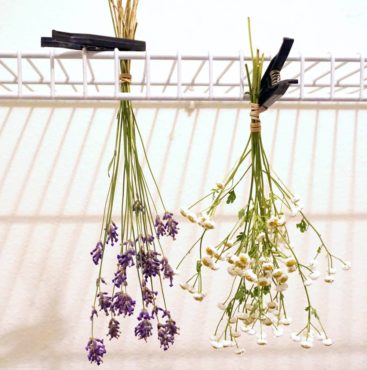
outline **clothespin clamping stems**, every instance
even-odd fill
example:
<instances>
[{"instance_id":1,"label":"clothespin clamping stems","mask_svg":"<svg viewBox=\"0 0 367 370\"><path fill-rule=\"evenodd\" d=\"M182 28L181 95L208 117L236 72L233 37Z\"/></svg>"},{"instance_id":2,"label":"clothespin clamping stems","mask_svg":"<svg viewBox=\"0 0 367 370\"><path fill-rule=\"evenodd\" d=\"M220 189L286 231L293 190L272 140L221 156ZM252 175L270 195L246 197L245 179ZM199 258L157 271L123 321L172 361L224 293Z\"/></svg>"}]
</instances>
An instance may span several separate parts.
<instances>
[{"instance_id":1,"label":"clothespin clamping stems","mask_svg":"<svg viewBox=\"0 0 367 370\"><path fill-rule=\"evenodd\" d=\"M59 47L77 50L85 49L88 51L112 51L116 48L121 51L146 51L146 43L143 41L128 39L103 36L99 35L76 33L70 33L52 30L52 37L41 37L41 47Z\"/></svg>"},{"instance_id":2,"label":"clothespin clamping stems","mask_svg":"<svg viewBox=\"0 0 367 370\"><path fill-rule=\"evenodd\" d=\"M292 47L294 40L289 38L284 38L280 49L277 55L272 59L265 72L261 80L259 100L260 112L262 112L269 108L273 104L283 96L291 84L297 84L299 80L293 79L281 80L280 73Z\"/></svg>"}]
</instances>

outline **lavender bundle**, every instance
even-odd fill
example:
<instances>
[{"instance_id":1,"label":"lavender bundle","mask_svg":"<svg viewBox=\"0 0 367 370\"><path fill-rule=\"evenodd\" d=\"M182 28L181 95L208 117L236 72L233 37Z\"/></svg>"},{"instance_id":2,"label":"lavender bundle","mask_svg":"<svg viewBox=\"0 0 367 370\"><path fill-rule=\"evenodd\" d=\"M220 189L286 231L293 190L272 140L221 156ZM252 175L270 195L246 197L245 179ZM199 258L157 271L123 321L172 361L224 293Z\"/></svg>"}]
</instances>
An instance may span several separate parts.
<instances>
[{"instance_id":1,"label":"lavender bundle","mask_svg":"<svg viewBox=\"0 0 367 370\"><path fill-rule=\"evenodd\" d=\"M142 303L138 313L134 336L145 341L153 334L153 322L156 322L158 340L165 351L172 345L179 330L167 307L164 294L163 279L167 280L169 285L173 285L174 272L163 252L160 242L161 237L177 238L178 224L172 213L167 211L152 173L142 139L130 101L121 101L118 112L114 154L109 166L111 180L105 206L100 238L91 254L94 263L99 269L91 316L91 336L86 346L89 362L101 363L106 351L104 340L95 337L94 324L100 311L109 317L107 337L112 340L120 337L120 324L119 317L133 316L137 309L137 299ZM124 8L121 0L108 0L116 36L125 38L134 39L137 25L136 16L138 0L127 0ZM163 217L159 216L140 163L138 152L139 143L143 151L148 167L158 192L161 205L164 210ZM116 259L116 269L110 288L103 274L103 267L106 257L107 249L111 249ZM121 92L130 92L130 60L121 60ZM121 186L122 196L120 229L112 219L116 188ZM131 297L129 291L129 281L132 277L134 269L140 285L141 297ZM123 170L121 185L118 181L121 165Z\"/></svg>"},{"instance_id":2,"label":"lavender bundle","mask_svg":"<svg viewBox=\"0 0 367 370\"><path fill-rule=\"evenodd\" d=\"M248 80L251 111L250 136L239 159L223 182L218 182L211 192L187 209L181 209L181 214L193 223L197 223L203 230L201 236L188 251L178 265L194 250L199 254L193 275L185 282L181 284L181 288L190 292L196 300L201 301L205 298L203 278L203 269L217 270L224 266L232 281L231 287L218 307L222 312L211 341L212 347L216 349L236 346L235 353L242 354L244 350L240 343L242 333L256 335L258 345L267 345L267 328L271 328L274 336L282 336L285 326L292 324L286 308L286 291L294 275L299 278L305 293L305 323L290 337L304 348L311 348L316 338L328 347L333 343L326 331L311 298L309 287L321 274L317 269L319 259L324 256L326 260L326 274L323 281L333 283L336 271L335 263L339 262L346 271L351 264L334 255L325 243L320 234L304 213L299 199L292 193L270 169L269 162L262 142L259 100L260 86L264 57L257 51L253 52L249 20L249 33L252 62L252 77L246 64L246 72ZM236 202L236 192L241 191L239 185L248 180L249 190L247 203L239 209L237 220L229 232L215 246L207 246L205 240L207 233L215 227L214 217L218 206L224 203L230 204ZM301 261L298 250L291 242L287 227L287 215L300 217L297 227L301 233L311 230L315 233L318 240L312 261L308 264ZM199 204L204 204L199 215L191 210Z\"/></svg>"}]
</instances>

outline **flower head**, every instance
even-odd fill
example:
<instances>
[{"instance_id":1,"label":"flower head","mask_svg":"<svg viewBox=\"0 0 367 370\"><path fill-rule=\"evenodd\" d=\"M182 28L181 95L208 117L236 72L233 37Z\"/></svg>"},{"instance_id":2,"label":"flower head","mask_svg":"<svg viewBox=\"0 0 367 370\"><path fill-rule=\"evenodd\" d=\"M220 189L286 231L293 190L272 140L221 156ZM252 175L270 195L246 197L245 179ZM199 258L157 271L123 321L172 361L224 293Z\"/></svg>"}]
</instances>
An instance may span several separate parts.
<instances>
[{"instance_id":1,"label":"flower head","mask_svg":"<svg viewBox=\"0 0 367 370\"><path fill-rule=\"evenodd\" d=\"M144 303L147 307L150 304L154 305L156 296L159 294L157 293L159 292L150 290L146 285L146 284L143 280L142 285L142 294Z\"/></svg>"},{"instance_id":2,"label":"flower head","mask_svg":"<svg viewBox=\"0 0 367 370\"><path fill-rule=\"evenodd\" d=\"M115 293L112 299L111 310L115 315L131 316L134 312L136 301L131 298L128 294L122 292L118 292L116 293Z\"/></svg>"},{"instance_id":3,"label":"flower head","mask_svg":"<svg viewBox=\"0 0 367 370\"><path fill-rule=\"evenodd\" d=\"M148 340L146 339L152 335L152 325L150 321L151 317L147 311L146 310L142 310L139 315L138 317L139 323L135 328L135 334L138 338L139 339L143 339L146 341Z\"/></svg>"},{"instance_id":4,"label":"flower head","mask_svg":"<svg viewBox=\"0 0 367 370\"><path fill-rule=\"evenodd\" d=\"M89 253L92 255L92 259L95 265L99 265L98 264L102 257L103 253L103 244L99 241L96 245L96 247Z\"/></svg>"},{"instance_id":5,"label":"flower head","mask_svg":"<svg viewBox=\"0 0 367 370\"><path fill-rule=\"evenodd\" d=\"M166 230L164 222L162 220L159 215L157 215L155 221L154 225L155 227L157 237L160 238L162 236L166 235Z\"/></svg>"},{"instance_id":6,"label":"flower head","mask_svg":"<svg viewBox=\"0 0 367 370\"><path fill-rule=\"evenodd\" d=\"M164 351L168 350L169 346L173 344L174 343L175 335L179 334L179 329L176 325L176 324L177 323L170 318L165 321L165 324L158 323L158 339L160 342L160 346L164 348L163 349Z\"/></svg>"},{"instance_id":7,"label":"flower head","mask_svg":"<svg viewBox=\"0 0 367 370\"><path fill-rule=\"evenodd\" d=\"M161 261L161 271L163 271L163 277L170 280L170 285L172 288L173 284L173 280L174 272L168 261L169 260L165 257L163 257Z\"/></svg>"},{"instance_id":8,"label":"flower head","mask_svg":"<svg viewBox=\"0 0 367 370\"><path fill-rule=\"evenodd\" d=\"M158 258L160 254L157 252L150 250L146 252L142 250L138 253L137 258L137 264L142 270L145 280L146 281L151 277L153 277L159 275L160 266L160 262Z\"/></svg>"},{"instance_id":9,"label":"flower head","mask_svg":"<svg viewBox=\"0 0 367 370\"><path fill-rule=\"evenodd\" d=\"M118 321L116 319L112 318L111 319L108 326L109 330L107 334L107 336L110 336L110 341L113 337L114 338L118 339L120 335L120 325Z\"/></svg>"},{"instance_id":10,"label":"flower head","mask_svg":"<svg viewBox=\"0 0 367 370\"><path fill-rule=\"evenodd\" d=\"M174 241L178 232L179 228L177 227L178 223L173 217L173 214L169 212L165 212L165 213L163 216L163 220L165 221L165 225L164 225L166 233L167 236L171 236Z\"/></svg>"},{"instance_id":11,"label":"flower head","mask_svg":"<svg viewBox=\"0 0 367 370\"><path fill-rule=\"evenodd\" d=\"M108 315L109 315L109 310L111 306L111 302L112 302L110 295L109 297L107 292L100 292L97 294L99 306L100 307L100 311L103 310L104 310L105 314Z\"/></svg>"},{"instance_id":12,"label":"flower head","mask_svg":"<svg viewBox=\"0 0 367 370\"><path fill-rule=\"evenodd\" d=\"M105 346L103 342L103 339L96 339L92 337L91 337L88 342L86 347L85 348L88 353L88 359L91 363L96 362L98 366L99 365L103 362L102 358L106 352Z\"/></svg>"},{"instance_id":13,"label":"flower head","mask_svg":"<svg viewBox=\"0 0 367 370\"><path fill-rule=\"evenodd\" d=\"M111 246L115 246L113 245L118 242L118 235L117 230L118 228L114 222L112 221L108 231L108 236L106 241L107 243L111 243Z\"/></svg>"}]
</instances>

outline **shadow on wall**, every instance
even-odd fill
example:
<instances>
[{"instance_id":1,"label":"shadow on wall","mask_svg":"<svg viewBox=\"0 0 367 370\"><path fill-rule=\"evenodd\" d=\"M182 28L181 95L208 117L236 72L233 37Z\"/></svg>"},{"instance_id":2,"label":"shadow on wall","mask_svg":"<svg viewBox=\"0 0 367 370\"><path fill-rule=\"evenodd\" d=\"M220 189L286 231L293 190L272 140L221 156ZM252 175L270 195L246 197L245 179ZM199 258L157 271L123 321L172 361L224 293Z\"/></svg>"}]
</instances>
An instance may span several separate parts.
<instances>
[{"instance_id":1,"label":"shadow on wall","mask_svg":"<svg viewBox=\"0 0 367 370\"><path fill-rule=\"evenodd\" d=\"M99 233L103 207L108 186L107 168L112 152L115 110L113 105L49 105L28 107L6 105L0 109L0 178L0 290L7 294L0 302L0 367L46 362L50 369L66 368L60 357L63 352L83 347L88 329L89 310L95 276L88 254ZM365 252L353 247L364 243L365 237L361 230L365 230L367 222L367 176L363 169L367 167L367 151L365 150L367 106L300 105L280 105L263 115L263 137L273 167L291 188L299 190L312 218L323 223L323 234L345 255L359 268L358 261L366 257ZM181 105L165 109L143 104L138 109L138 120L146 142L151 164L169 209L175 210L191 203L212 188L216 181L220 181L236 159L247 138L248 113L239 104L218 106L211 104L201 104L190 116ZM334 319L341 320L346 311L353 317L363 318L360 327L367 328L365 309L341 301ZM351 325L344 339L356 344L367 332L353 333ZM228 222L232 216L220 210L216 221ZM193 340L186 345L199 353L204 353L199 344ZM351 289L348 293L350 302L364 294ZM193 234L189 232L181 245L189 245ZM182 249L171 253L176 262L182 254ZM86 355L82 352L70 361L80 362ZM326 306L331 304L329 295L322 295ZM178 307L183 321L187 320L182 309ZM120 357L111 355L111 361L118 361ZM190 229L189 225L182 223L181 229ZM135 359L138 352L131 354Z\"/></svg>"}]
</instances>

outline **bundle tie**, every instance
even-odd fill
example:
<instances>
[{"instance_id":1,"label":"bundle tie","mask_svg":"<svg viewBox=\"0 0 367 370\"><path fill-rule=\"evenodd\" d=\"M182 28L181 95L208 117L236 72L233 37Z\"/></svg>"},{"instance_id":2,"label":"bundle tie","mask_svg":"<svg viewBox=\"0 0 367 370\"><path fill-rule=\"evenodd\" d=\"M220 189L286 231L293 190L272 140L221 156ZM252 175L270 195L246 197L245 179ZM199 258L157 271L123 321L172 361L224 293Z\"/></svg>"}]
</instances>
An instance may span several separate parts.
<instances>
[{"instance_id":1,"label":"bundle tie","mask_svg":"<svg viewBox=\"0 0 367 370\"><path fill-rule=\"evenodd\" d=\"M250 108L251 108L250 112L251 122L250 128L251 132L261 132L261 122L259 117L260 111L260 109L259 104L255 103L250 103Z\"/></svg>"},{"instance_id":2,"label":"bundle tie","mask_svg":"<svg viewBox=\"0 0 367 370\"><path fill-rule=\"evenodd\" d=\"M120 76L120 82L123 83L129 84L131 83L131 79L132 77L130 73L121 73Z\"/></svg>"}]
</instances>

